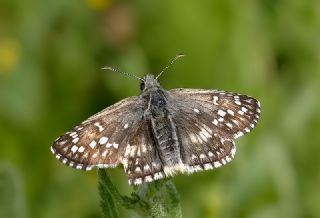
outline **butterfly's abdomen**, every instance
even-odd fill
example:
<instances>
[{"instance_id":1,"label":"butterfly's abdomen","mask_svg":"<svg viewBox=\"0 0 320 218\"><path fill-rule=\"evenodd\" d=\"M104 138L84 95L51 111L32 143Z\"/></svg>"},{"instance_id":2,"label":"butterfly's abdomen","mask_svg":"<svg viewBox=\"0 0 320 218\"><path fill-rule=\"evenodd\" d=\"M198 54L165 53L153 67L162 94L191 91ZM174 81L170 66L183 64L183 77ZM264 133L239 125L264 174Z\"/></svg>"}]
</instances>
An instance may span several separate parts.
<instances>
[{"instance_id":1,"label":"butterfly's abdomen","mask_svg":"<svg viewBox=\"0 0 320 218\"><path fill-rule=\"evenodd\" d=\"M153 135L156 143L156 147L160 158L164 166L168 166L164 170L167 175L172 175L178 172L183 172L183 166L180 153L180 147L175 124L167 108L167 101L163 92L160 90L151 94L150 105L150 112L151 116L150 118Z\"/></svg>"}]
</instances>

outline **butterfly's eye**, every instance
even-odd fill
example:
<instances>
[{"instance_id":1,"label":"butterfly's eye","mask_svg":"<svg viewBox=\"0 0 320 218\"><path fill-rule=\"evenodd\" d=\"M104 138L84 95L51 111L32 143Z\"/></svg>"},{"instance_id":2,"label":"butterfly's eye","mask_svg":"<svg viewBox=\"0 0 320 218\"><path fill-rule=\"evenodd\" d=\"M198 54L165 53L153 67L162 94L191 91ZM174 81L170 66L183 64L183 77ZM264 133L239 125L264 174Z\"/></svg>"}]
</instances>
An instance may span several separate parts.
<instances>
[{"instance_id":1,"label":"butterfly's eye","mask_svg":"<svg viewBox=\"0 0 320 218\"><path fill-rule=\"evenodd\" d=\"M143 91L145 87L145 84L143 80L140 84L140 90Z\"/></svg>"}]
</instances>

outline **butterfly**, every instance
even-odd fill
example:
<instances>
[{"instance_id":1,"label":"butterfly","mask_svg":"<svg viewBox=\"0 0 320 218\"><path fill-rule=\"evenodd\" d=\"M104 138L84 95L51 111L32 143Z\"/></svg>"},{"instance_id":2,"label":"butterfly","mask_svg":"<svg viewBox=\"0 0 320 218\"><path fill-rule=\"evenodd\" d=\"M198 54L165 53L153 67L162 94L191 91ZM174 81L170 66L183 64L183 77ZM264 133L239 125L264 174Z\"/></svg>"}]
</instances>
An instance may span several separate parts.
<instances>
[{"instance_id":1,"label":"butterfly","mask_svg":"<svg viewBox=\"0 0 320 218\"><path fill-rule=\"evenodd\" d=\"M189 174L199 171L219 168L232 160L236 152L235 139L251 131L258 122L260 115L260 105L259 101L250 96L224 91L214 90L178 88L167 91L161 87L158 79L164 71L183 55L179 54L157 76L149 74L143 78L108 67L105 68L135 77L140 80L141 95L127 98L113 105L90 117L75 128L56 139L51 147L52 154L64 164L77 169L90 170L94 168L111 168L122 164L127 175L129 184L137 185L172 176L180 173Z\"/></svg>"}]
</instances>

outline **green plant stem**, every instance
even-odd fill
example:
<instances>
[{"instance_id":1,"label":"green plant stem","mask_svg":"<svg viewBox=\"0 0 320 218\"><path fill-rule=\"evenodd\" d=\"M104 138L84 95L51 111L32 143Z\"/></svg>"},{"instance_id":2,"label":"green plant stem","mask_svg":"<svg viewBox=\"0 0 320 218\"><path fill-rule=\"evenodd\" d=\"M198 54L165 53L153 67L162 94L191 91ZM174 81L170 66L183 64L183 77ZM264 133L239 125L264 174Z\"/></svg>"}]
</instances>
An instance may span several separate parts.
<instances>
[{"instance_id":1,"label":"green plant stem","mask_svg":"<svg viewBox=\"0 0 320 218\"><path fill-rule=\"evenodd\" d=\"M121 195L111 181L106 171L107 170L99 169L98 173L99 175L99 192L101 200L101 204L102 210L104 217L119 217L116 208L116 203L127 209L133 210L137 213L145 216L156 217L182 217L181 212L180 203L180 198L178 193L173 183L169 180L163 180L157 181L150 183L145 183L141 185L135 187L135 192L132 193L130 197Z\"/></svg>"}]
</instances>

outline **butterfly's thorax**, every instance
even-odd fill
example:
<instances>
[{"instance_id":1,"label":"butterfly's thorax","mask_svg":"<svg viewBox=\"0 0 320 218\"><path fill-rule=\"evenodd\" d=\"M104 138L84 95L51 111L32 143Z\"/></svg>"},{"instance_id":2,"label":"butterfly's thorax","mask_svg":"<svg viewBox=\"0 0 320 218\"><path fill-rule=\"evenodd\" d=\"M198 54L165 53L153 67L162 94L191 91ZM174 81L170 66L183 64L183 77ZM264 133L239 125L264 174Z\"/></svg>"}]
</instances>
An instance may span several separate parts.
<instances>
[{"instance_id":1,"label":"butterfly's thorax","mask_svg":"<svg viewBox=\"0 0 320 218\"><path fill-rule=\"evenodd\" d=\"M149 124L152 130L152 132L161 161L167 166L175 166L181 163L179 142L177 134L176 126L168 109L168 102L170 97L167 92L160 87L152 87L152 88L143 93L144 98L146 103L145 118Z\"/></svg>"}]
</instances>

